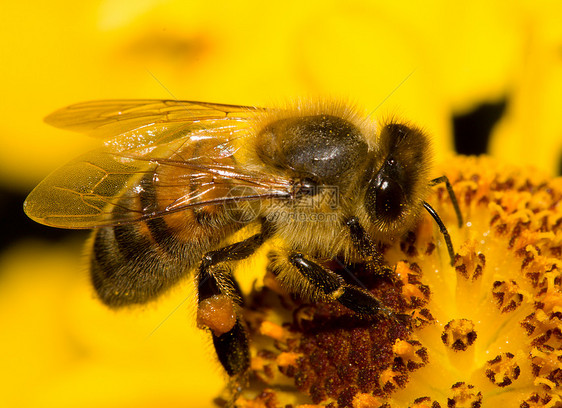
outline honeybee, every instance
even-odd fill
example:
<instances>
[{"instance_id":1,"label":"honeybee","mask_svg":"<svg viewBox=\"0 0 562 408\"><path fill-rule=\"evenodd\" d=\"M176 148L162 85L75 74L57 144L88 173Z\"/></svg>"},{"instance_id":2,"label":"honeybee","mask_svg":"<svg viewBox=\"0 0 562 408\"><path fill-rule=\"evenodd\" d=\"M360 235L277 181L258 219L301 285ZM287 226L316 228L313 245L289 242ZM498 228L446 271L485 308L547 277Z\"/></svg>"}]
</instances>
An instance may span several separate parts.
<instances>
[{"instance_id":1,"label":"honeybee","mask_svg":"<svg viewBox=\"0 0 562 408\"><path fill-rule=\"evenodd\" d=\"M361 261L375 273L392 278L394 270L386 264L376 243L399 237L413 227L423 209L428 210L442 231L452 261L454 250L446 227L425 199L431 186L445 181L461 223L460 211L447 178L429 179L430 148L427 136L416 127L390 120L380 127L346 103L300 103L277 109L174 100L110 100L76 104L57 111L46 118L46 122L60 128L79 131L106 139L102 147L70 162L46 178L30 194L23 206L28 216L40 223L54 227L94 229L88 245L91 280L100 301L113 308L150 302L195 268L198 293L198 326L209 328L219 360L230 377L245 373L249 365L248 335L241 314L243 296L232 273L235 262L252 256L266 241L274 240L271 269L282 287L311 301L335 301L357 313L392 319L408 319L384 306L371 292L346 282L327 266L333 258L347 266Z\"/></svg>"}]
</instances>

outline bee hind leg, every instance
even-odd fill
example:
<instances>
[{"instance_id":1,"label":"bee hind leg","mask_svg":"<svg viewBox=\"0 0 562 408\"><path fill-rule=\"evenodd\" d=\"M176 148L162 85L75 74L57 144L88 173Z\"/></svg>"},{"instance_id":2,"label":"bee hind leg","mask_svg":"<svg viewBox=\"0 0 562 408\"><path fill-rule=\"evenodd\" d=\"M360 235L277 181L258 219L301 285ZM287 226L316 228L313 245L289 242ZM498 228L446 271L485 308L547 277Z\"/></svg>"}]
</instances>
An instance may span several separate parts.
<instances>
[{"instance_id":1,"label":"bee hind leg","mask_svg":"<svg viewBox=\"0 0 562 408\"><path fill-rule=\"evenodd\" d=\"M198 287L199 297L198 301L197 322L199 327L210 329L217 356L229 376L234 376L244 372L249 364L248 340L245 327L239 316L239 310L242 305L242 296L239 288L231 274L230 268L225 266L216 268L211 272L205 270L198 275Z\"/></svg>"},{"instance_id":2,"label":"bee hind leg","mask_svg":"<svg viewBox=\"0 0 562 408\"><path fill-rule=\"evenodd\" d=\"M205 254L199 267L198 280L198 306L197 319L199 327L210 329L217 356L228 375L232 377L244 374L248 368L250 360L247 330L241 316L241 308L243 304L242 293L232 274L230 262L244 259L253 254L264 241L266 235L259 233L245 240Z\"/></svg>"}]
</instances>

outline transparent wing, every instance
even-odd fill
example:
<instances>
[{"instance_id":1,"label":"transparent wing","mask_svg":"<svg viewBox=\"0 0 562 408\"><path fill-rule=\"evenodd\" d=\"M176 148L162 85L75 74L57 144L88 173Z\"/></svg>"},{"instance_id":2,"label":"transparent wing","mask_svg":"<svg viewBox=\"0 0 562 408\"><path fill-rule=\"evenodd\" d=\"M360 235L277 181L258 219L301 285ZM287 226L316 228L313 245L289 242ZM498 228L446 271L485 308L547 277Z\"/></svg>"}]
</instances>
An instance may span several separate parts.
<instances>
[{"instance_id":1,"label":"transparent wing","mask_svg":"<svg viewBox=\"0 0 562 408\"><path fill-rule=\"evenodd\" d=\"M43 224L63 228L90 228L123 224L167 215L190 208L272 198L289 198L291 189L290 180L247 169L237 166L234 160L235 149L230 143L211 139L206 139L217 143L200 150L198 155L191 157L165 153L171 146L160 146L151 157L128 154L118 154L104 149L88 153L69 163L50 175L32 191L24 204L25 211L32 219Z\"/></svg>"},{"instance_id":2,"label":"transparent wing","mask_svg":"<svg viewBox=\"0 0 562 408\"><path fill-rule=\"evenodd\" d=\"M128 100L111 100L91 101L72 105L56 111L45 118L46 123L59 128L77 131L96 137L108 138L138 129L142 129L144 133L150 132L152 128L157 128L165 127L220 120L244 121L263 109L253 107L189 101L169 100Z\"/></svg>"},{"instance_id":3,"label":"transparent wing","mask_svg":"<svg viewBox=\"0 0 562 408\"><path fill-rule=\"evenodd\" d=\"M103 148L83 155L51 174L33 190L24 204L25 211L32 219L47 225L65 228L87 228L115 225L168 215L189 208L268 198L289 198L291 189L290 180L268 174L264 169L249 169L239 162L238 150L242 148L248 135L252 111L247 111L245 107L196 103L202 106L200 114L195 114L195 103L189 102L192 111L177 113L178 119L171 123L164 118L170 118L171 110L166 111L169 101L103 101L76 105L56 112L48 118L48 122L57 122L58 126L77 130L92 131L116 137L107 141ZM155 115L147 113L148 107L154 107ZM229 114L236 111L239 116ZM74 117L69 111L76 112Z\"/></svg>"}]
</instances>

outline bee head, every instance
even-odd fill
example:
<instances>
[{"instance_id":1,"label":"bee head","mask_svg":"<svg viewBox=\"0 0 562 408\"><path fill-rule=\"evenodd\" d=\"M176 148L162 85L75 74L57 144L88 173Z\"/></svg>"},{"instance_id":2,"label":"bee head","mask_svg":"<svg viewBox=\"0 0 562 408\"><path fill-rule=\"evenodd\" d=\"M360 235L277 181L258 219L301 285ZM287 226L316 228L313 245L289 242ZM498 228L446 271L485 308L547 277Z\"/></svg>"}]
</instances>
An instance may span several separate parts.
<instances>
[{"instance_id":1,"label":"bee head","mask_svg":"<svg viewBox=\"0 0 562 408\"><path fill-rule=\"evenodd\" d=\"M382 128L379 138L379 150L375 153L374 168L370 169L365 198L365 205L369 218L379 231L387 233L401 233L411 226L422 206L428 183L429 153L429 146L428 139L421 130L398 123L390 123Z\"/></svg>"}]
</instances>

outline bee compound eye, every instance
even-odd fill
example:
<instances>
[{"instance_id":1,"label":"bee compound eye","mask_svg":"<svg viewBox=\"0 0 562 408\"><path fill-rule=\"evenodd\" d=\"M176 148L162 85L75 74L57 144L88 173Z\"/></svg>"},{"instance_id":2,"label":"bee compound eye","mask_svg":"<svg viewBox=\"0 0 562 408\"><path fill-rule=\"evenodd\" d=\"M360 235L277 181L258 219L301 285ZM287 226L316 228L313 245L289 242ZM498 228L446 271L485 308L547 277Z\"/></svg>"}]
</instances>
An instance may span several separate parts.
<instances>
[{"instance_id":1,"label":"bee compound eye","mask_svg":"<svg viewBox=\"0 0 562 408\"><path fill-rule=\"evenodd\" d=\"M374 222L381 221L391 222L397 219L401 216L403 208L405 204L405 195L403 190L399 183L391 178L385 177L379 177L371 183L367 191L365 202L366 208L371 218Z\"/></svg>"},{"instance_id":2,"label":"bee compound eye","mask_svg":"<svg viewBox=\"0 0 562 408\"><path fill-rule=\"evenodd\" d=\"M376 190L375 208L376 216L388 219L395 219L399 217L402 211L402 209L405 200L404 193L399 183L391 179L383 179Z\"/></svg>"}]
</instances>

